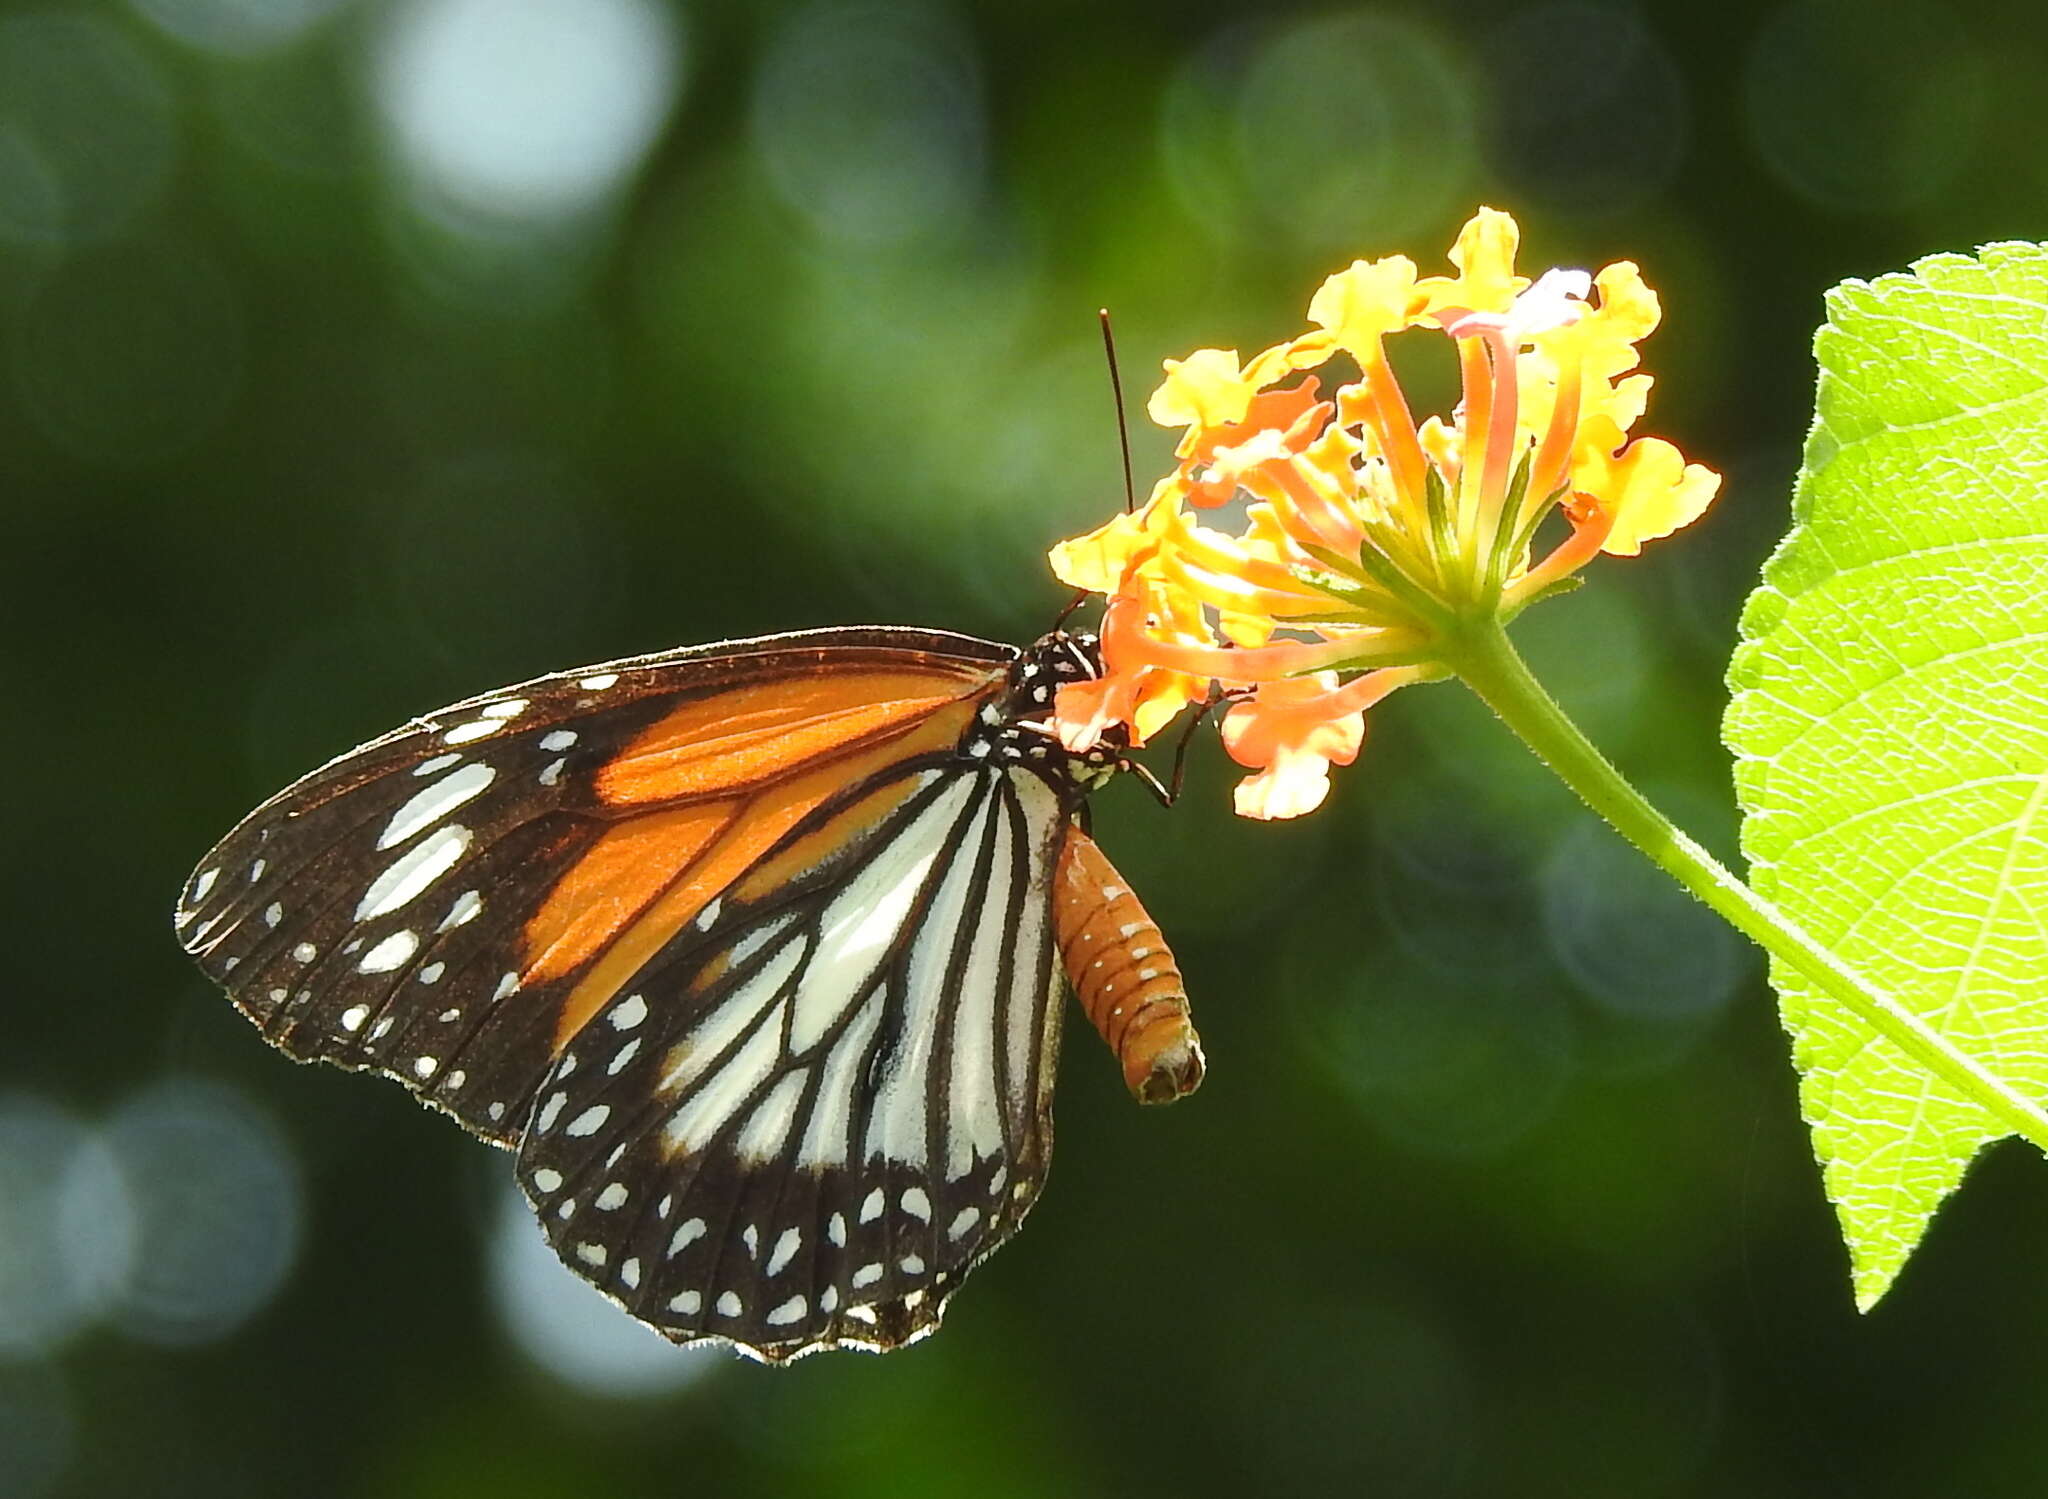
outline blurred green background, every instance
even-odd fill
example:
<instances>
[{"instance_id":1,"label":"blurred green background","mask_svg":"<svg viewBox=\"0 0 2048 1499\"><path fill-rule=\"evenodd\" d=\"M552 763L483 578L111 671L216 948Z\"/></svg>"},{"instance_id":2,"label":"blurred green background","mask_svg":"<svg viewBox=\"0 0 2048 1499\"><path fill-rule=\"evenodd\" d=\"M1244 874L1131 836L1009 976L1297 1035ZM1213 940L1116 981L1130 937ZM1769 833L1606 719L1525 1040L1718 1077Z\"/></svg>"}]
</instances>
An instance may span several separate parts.
<instances>
[{"instance_id":1,"label":"blurred green background","mask_svg":"<svg viewBox=\"0 0 2048 1499\"><path fill-rule=\"evenodd\" d=\"M1086 1026L1070 1030L1058 1170L1026 1234L975 1277L937 1339L889 1359L832 1355L778 1372L661 1344L556 1268L509 1190L509 1161L373 1081L285 1065L186 963L168 931L178 881L235 817L300 771L423 708L540 671L679 643L836 622L916 622L1025 641L1065 602L1041 553L1120 502L1094 308L1113 307L1137 411L1160 357L1289 334L1320 277L1355 256L1407 251L1432 268L1475 202L1520 215L1531 268L1635 258L1667 300L1649 428L1729 476L1700 525L1524 619L1517 636L1591 733L1685 823L1726 852L1733 830L1718 685L1741 597L1785 520L1824 286L1993 238L2048 236L2048 13L2026 3L1278 3L748 4L653 0L136 0L0 6L0 446L6 1035L0 1054L0 1493L11 1495L912 1495L1883 1496L2040 1494L2048 1477L2048 1179L2017 1146L1993 1151L1877 1312L1856 1317L1758 960L1595 827L1455 686L1399 694L1321 815L1274 827L1228 816L1229 767L1206 737L1173 815L1127 783L1098 798L1098 831L1178 944L1213 1067L1196 1099L1141 1115ZM1141 488L1168 447L1139 425Z\"/></svg>"}]
</instances>

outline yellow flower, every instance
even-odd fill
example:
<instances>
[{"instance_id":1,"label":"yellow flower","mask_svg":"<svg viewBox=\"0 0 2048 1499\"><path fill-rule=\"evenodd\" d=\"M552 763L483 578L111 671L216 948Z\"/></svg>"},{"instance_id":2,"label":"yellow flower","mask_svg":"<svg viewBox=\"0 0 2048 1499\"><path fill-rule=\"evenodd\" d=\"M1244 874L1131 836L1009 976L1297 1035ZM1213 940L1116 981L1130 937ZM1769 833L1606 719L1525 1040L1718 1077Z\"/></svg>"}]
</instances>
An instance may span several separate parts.
<instances>
[{"instance_id":1,"label":"yellow flower","mask_svg":"<svg viewBox=\"0 0 2048 1499\"><path fill-rule=\"evenodd\" d=\"M1449 642L1473 621L1506 619L1600 554L1627 555L1699 517L1720 481L1661 438L1628 436L1645 409L1652 380L1637 371L1637 344L1659 325L1661 306L1632 262L1525 277L1514 268L1520 232L1510 215L1482 207L1462 229L1449 256L1455 275L1422 277L1407 256L1356 261L1328 278L1309 302L1309 328L1242 363L1234 350L1206 349L1164 364L1165 378L1147 407L1156 422L1181 430L1176 465L1143 508L1054 549L1054 570L1073 585L1106 596L1103 681L1063 690L1054 721L1068 743L1081 744L1120 722L1142 743L1185 705L1221 690L1238 699L1223 721L1226 746L1256 773L1238 789L1238 811L1257 818L1301 815L1325 799L1330 765L1350 763L1363 739L1363 709L1396 687L1442 674ZM1454 411L1415 422L1387 354L1387 339L1418 328L1451 337L1465 389ZM1182 505L1210 510L1249 496L1238 533L1195 524ZM1570 531L1537 560L1538 529L1557 513ZM1308 369L1324 376L1280 384Z\"/></svg>"},{"instance_id":2,"label":"yellow flower","mask_svg":"<svg viewBox=\"0 0 2048 1499\"><path fill-rule=\"evenodd\" d=\"M1520 230L1513 217L1501 211L1483 207L1464 225L1447 257L1460 273L1455 277L1432 277L1419 283L1433 309L1459 308L1472 311L1495 312L1505 311L1530 282L1514 273L1513 266L1519 246Z\"/></svg>"}]
</instances>

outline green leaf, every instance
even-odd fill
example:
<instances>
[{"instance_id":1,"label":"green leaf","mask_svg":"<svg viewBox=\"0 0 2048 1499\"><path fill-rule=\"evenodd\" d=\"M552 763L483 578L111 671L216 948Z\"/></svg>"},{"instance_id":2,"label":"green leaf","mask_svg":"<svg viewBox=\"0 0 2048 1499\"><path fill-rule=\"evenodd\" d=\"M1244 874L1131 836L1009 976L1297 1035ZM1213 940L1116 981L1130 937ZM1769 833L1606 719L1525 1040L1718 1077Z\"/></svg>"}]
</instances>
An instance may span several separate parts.
<instances>
[{"instance_id":1,"label":"green leaf","mask_svg":"<svg viewBox=\"0 0 2048 1499\"><path fill-rule=\"evenodd\" d=\"M2026 1099L2048 1099L2048 245L2006 244L1918 261L1911 272L1836 287L1816 344L1820 373L1817 411L1794 501L1794 523L1745 609L1724 734L1734 753L1752 883L1848 964ZM1868 1308L1884 1292L1977 1150L2008 1131L1982 1099L1937 1078L1782 963L1772 967L1801 1080L1802 1105L1850 1251L1858 1305Z\"/></svg>"}]
</instances>

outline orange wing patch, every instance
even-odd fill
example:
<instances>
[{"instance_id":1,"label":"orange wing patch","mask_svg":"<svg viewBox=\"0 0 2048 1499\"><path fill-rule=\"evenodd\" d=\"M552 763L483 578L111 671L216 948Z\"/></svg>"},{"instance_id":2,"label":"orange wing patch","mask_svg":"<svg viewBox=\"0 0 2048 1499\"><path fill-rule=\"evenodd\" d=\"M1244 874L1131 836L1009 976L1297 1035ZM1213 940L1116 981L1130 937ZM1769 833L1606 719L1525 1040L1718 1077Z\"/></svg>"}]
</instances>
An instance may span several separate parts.
<instances>
[{"instance_id":1,"label":"orange wing patch","mask_svg":"<svg viewBox=\"0 0 2048 1499\"><path fill-rule=\"evenodd\" d=\"M526 962L522 983L532 983L572 972L652 903L733 823L743 803L737 798L646 815L611 826L560 879L527 925L524 934Z\"/></svg>"},{"instance_id":2,"label":"orange wing patch","mask_svg":"<svg viewBox=\"0 0 2048 1499\"><path fill-rule=\"evenodd\" d=\"M1195 1090L1204 1074L1200 1041L1192 1025L1183 980L1161 931L1093 840L1077 827L1070 827L1054 875L1054 923L1065 971L1092 1023L1118 1057L1128 1088L1140 1103L1167 1103Z\"/></svg>"},{"instance_id":3,"label":"orange wing patch","mask_svg":"<svg viewBox=\"0 0 2048 1499\"><path fill-rule=\"evenodd\" d=\"M986 690L993 678L986 670L972 675L935 668L928 671L856 671L739 687L682 706L638 734L598 775L595 786L602 802L619 807L697 798L749 788L802 769L821 758L898 734L955 702Z\"/></svg>"},{"instance_id":4,"label":"orange wing patch","mask_svg":"<svg viewBox=\"0 0 2048 1499\"><path fill-rule=\"evenodd\" d=\"M582 864L565 876L527 927L528 963L522 985L564 975L590 963L562 1003L553 1046L557 1052L678 932L750 870L796 825L834 794L917 756L949 749L963 737L977 705L974 698L952 701L886 738L804 772L772 779L754 778L752 794L629 819L598 842L583 863L602 852L610 874L579 880ZM808 836L770 867L795 869L799 849L820 858L823 844ZM644 825L650 830L643 840L626 836ZM888 807L870 796L860 806L875 803L881 816Z\"/></svg>"}]
</instances>

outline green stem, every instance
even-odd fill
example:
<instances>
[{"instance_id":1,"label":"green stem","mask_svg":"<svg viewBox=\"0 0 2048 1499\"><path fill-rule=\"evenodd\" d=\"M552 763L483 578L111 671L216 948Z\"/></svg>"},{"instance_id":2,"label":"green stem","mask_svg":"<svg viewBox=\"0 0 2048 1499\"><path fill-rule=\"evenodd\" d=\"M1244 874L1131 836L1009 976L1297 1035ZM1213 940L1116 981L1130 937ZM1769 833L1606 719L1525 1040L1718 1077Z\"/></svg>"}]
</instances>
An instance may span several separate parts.
<instances>
[{"instance_id":1,"label":"green stem","mask_svg":"<svg viewBox=\"0 0 2048 1499\"><path fill-rule=\"evenodd\" d=\"M2001 1119L2013 1131L2048 1151L2048 1116L1898 1001L1866 983L1782 911L1747 886L1652 806L1580 731L1534 677L1497 622L1472 626L1447 646L1445 661L1551 770L1656 865L1776 958L1837 1000L1915 1060Z\"/></svg>"}]
</instances>

